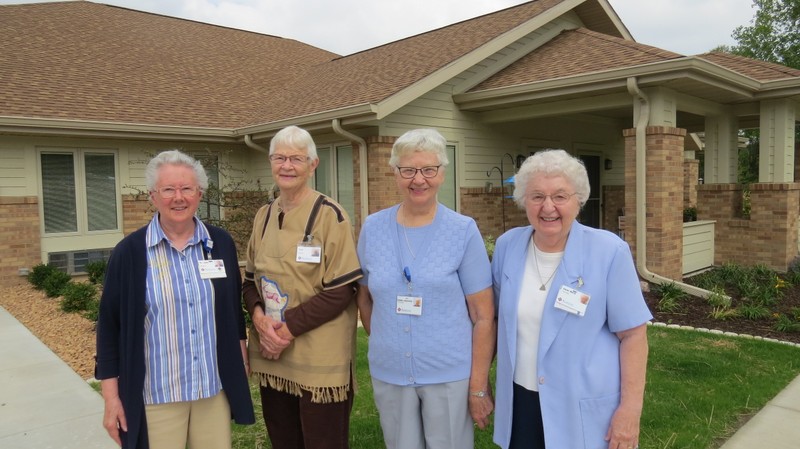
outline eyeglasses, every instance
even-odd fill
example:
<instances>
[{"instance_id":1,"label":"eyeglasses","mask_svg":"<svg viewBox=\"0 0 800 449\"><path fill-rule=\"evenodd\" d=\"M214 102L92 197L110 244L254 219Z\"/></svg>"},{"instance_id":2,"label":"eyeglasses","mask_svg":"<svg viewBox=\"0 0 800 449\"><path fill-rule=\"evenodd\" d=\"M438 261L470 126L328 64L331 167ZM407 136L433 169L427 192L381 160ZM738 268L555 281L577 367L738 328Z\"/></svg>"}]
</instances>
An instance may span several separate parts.
<instances>
[{"instance_id":1,"label":"eyeglasses","mask_svg":"<svg viewBox=\"0 0 800 449\"><path fill-rule=\"evenodd\" d=\"M405 179L411 179L415 177L418 171L420 172L424 178L432 178L436 176L441 165L435 166L428 166L420 168L408 167L396 167L400 176Z\"/></svg>"},{"instance_id":2,"label":"eyeglasses","mask_svg":"<svg viewBox=\"0 0 800 449\"><path fill-rule=\"evenodd\" d=\"M284 164L287 160L293 165L301 165L307 162L309 158L308 156L301 156L299 155L289 156L274 154L269 156L269 160L274 164L280 165Z\"/></svg>"},{"instance_id":3,"label":"eyeglasses","mask_svg":"<svg viewBox=\"0 0 800 449\"><path fill-rule=\"evenodd\" d=\"M163 187L155 190L155 192L159 193L161 197L166 199L175 197L179 191L183 197L187 198L191 198L195 196L200 191L199 187L195 186L186 186L179 188L172 187L168 186L169 187Z\"/></svg>"},{"instance_id":4,"label":"eyeglasses","mask_svg":"<svg viewBox=\"0 0 800 449\"><path fill-rule=\"evenodd\" d=\"M546 195L540 192L535 192L528 196L528 200L535 205L542 205L549 196L554 205L560 206L566 204L572 196L576 194L576 193L569 194L565 192L560 192L550 195Z\"/></svg>"}]
</instances>

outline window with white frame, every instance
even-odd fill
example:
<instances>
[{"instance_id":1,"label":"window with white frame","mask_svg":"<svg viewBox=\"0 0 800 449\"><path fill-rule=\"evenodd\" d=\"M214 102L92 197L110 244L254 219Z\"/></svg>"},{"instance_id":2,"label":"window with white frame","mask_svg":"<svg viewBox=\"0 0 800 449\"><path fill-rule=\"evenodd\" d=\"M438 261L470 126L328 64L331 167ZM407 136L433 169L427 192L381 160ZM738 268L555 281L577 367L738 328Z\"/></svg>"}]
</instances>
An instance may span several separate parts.
<instances>
[{"instance_id":1,"label":"window with white frame","mask_svg":"<svg viewBox=\"0 0 800 449\"><path fill-rule=\"evenodd\" d=\"M43 220L45 234L84 233L99 231L115 231L119 229L116 160L116 153L105 151L77 149L47 149L40 152Z\"/></svg>"},{"instance_id":2,"label":"window with white frame","mask_svg":"<svg viewBox=\"0 0 800 449\"><path fill-rule=\"evenodd\" d=\"M323 146L317 148L319 163L314 175L314 188L337 201L346 210L352 222L355 216L355 202L353 156L353 150L351 145L342 145L338 146Z\"/></svg>"},{"instance_id":3,"label":"window with white frame","mask_svg":"<svg viewBox=\"0 0 800 449\"><path fill-rule=\"evenodd\" d=\"M439 189L437 197L438 201L452 210L457 210L457 190L456 147L453 145L447 145L446 150L449 163L446 169L445 179Z\"/></svg>"}]
</instances>

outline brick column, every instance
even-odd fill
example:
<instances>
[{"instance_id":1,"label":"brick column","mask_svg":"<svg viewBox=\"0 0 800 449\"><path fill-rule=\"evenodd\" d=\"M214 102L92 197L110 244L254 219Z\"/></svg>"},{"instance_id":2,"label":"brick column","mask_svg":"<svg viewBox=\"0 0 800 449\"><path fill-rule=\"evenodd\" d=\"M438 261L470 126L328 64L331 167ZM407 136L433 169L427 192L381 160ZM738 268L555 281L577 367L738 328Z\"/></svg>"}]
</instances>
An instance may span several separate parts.
<instances>
[{"instance_id":1,"label":"brick column","mask_svg":"<svg viewBox=\"0 0 800 449\"><path fill-rule=\"evenodd\" d=\"M646 128L646 221L647 257L646 266L651 272L679 281L682 277L682 227L684 138L686 134L685 129L670 127L654 126ZM623 130L625 141L625 187L626 238L636 256L636 230L638 217L636 207L636 129Z\"/></svg>"},{"instance_id":2,"label":"brick column","mask_svg":"<svg viewBox=\"0 0 800 449\"><path fill-rule=\"evenodd\" d=\"M683 209L697 205L697 190L699 175L699 160L693 158L691 159L684 159L683 164L683 170L684 182L683 189L684 193L683 198Z\"/></svg>"},{"instance_id":3,"label":"brick column","mask_svg":"<svg viewBox=\"0 0 800 449\"><path fill-rule=\"evenodd\" d=\"M3 262L0 266L0 285L13 285L20 281L19 268L25 268L30 269L41 262L41 237L38 199L34 196L25 196L23 197L0 197L0 250L3 256Z\"/></svg>"},{"instance_id":4,"label":"brick column","mask_svg":"<svg viewBox=\"0 0 800 449\"><path fill-rule=\"evenodd\" d=\"M401 202L402 198L397 191L393 173L388 163L391 155L392 146L397 137L377 136L366 138L368 149L368 161L369 213L371 214Z\"/></svg>"}]
</instances>

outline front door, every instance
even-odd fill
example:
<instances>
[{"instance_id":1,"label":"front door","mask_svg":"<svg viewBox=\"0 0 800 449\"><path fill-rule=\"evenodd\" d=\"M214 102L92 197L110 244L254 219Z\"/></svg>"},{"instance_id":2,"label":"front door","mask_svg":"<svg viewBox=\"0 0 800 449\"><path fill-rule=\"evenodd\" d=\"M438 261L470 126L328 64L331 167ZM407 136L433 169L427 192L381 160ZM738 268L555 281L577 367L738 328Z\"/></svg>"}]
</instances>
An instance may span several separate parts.
<instances>
[{"instance_id":1,"label":"front door","mask_svg":"<svg viewBox=\"0 0 800 449\"><path fill-rule=\"evenodd\" d=\"M579 157L583 162L587 170L591 190L589 199L583 207L578 217L578 221L583 224L595 228L600 228L600 212L601 208L600 199L600 165L601 159L599 155L585 154L580 154Z\"/></svg>"}]
</instances>

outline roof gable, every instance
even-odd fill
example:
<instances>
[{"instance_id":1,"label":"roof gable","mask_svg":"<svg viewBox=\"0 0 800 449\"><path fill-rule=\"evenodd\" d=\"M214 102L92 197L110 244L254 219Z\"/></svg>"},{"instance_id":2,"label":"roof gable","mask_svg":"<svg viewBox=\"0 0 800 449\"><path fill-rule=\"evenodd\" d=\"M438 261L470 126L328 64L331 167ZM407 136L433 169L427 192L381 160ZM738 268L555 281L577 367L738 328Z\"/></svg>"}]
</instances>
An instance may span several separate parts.
<instances>
[{"instance_id":1,"label":"roof gable","mask_svg":"<svg viewBox=\"0 0 800 449\"><path fill-rule=\"evenodd\" d=\"M473 88L470 92L474 92L573 76L681 58L685 56L673 52L596 32L583 28L564 31L547 43Z\"/></svg>"},{"instance_id":2,"label":"roof gable","mask_svg":"<svg viewBox=\"0 0 800 449\"><path fill-rule=\"evenodd\" d=\"M295 116L302 116L357 105L378 103L445 67L497 37L566 1L562 0L536 0L441 28L333 60L315 67L307 76L296 80L278 100L270 102L254 112L252 123L263 123Z\"/></svg>"}]
</instances>

